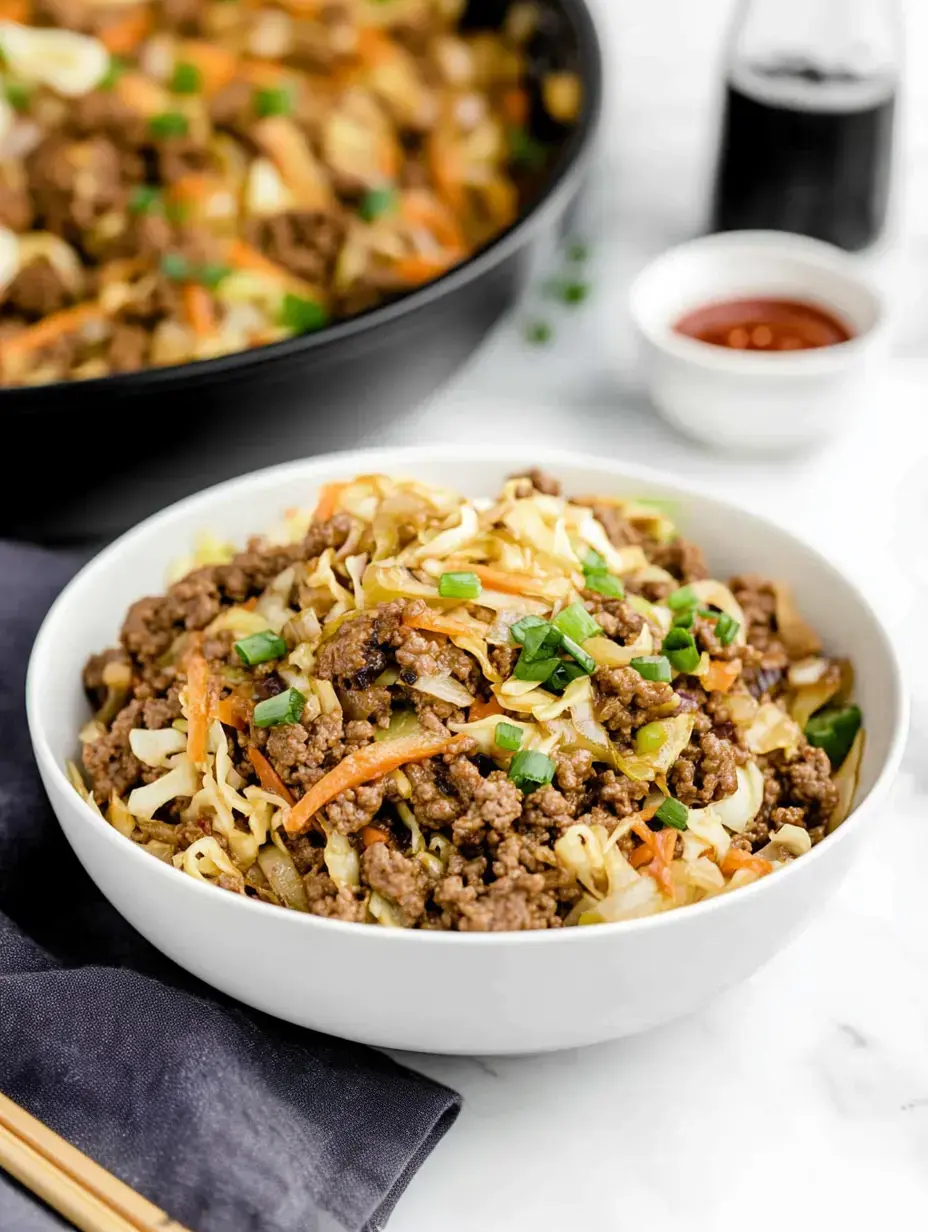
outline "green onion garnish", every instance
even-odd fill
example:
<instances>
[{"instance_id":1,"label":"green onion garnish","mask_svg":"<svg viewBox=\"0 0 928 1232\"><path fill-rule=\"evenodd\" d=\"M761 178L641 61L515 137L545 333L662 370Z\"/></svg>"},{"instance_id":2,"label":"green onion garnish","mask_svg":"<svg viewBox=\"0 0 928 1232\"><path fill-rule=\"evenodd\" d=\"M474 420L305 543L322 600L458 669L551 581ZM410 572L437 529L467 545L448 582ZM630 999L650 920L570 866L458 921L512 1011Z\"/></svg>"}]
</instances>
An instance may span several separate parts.
<instances>
[{"instance_id":1,"label":"green onion garnish","mask_svg":"<svg viewBox=\"0 0 928 1232\"><path fill-rule=\"evenodd\" d=\"M667 732L663 724L659 720L642 726L637 732L635 739L636 752L641 755L647 755L657 752L667 741Z\"/></svg>"},{"instance_id":2,"label":"green onion garnish","mask_svg":"<svg viewBox=\"0 0 928 1232\"><path fill-rule=\"evenodd\" d=\"M672 625L677 628L687 629L691 629L694 623L696 610L692 608L688 608L674 615Z\"/></svg>"},{"instance_id":3,"label":"green onion garnish","mask_svg":"<svg viewBox=\"0 0 928 1232\"><path fill-rule=\"evenodd\" d=\"M574 602L558 614L552 625L567 637L578 643L582 642L601 633L602 629L580 602Z\"/></svg>"},{"instance_id":4,"label":"green onion garnish","mask_svg":"<svg viewBox=\"0 0 928 1232\"><path fill-rule=\"evenodd\" d=\"M565 304L574 305L584 302L590 293L590 283L570 280L560 284L557 291L558 296Z\"/></svg>"},{"instance_id":5,"label":"green onion garnish","mask_svg":"<svg viewBox=\"0 0 928 1232\"><path fill-rule=\"evenodd\" d=\"M508 751L516 751L520 748L523 736L523 732L521 728L513 724L501 721L496 725L494 738L497 746Z\"/></svg>"},{"instance_id":6,"label":"green onion garnish","mask_svg":"<svg viewBox=\"0 0 928 1232\"><path fill-rule=\"evenodd\" d=\"M232 271L228 266L215 262L211 262L198 267L195 273L195 280L211 290L216 288Z\"/></svg>"},{"instance_id":7,"label":"green onion garnish","mask_svg":"<svg viewBox=\"0 0 928 1232\"><path fill-rule=\"evenodd\" d=\"M698 596L692 586L688 585L678 589L670 594L666 600L667 606L673 611L681 611L698 606L699 602Z\"/></svg>"},{"instance_id":8,"label":"green onion garnish","mask_svg":"<svg viewBox=\"0 0 928 1232\"><path fill-rule=\"evenodd\" d=\"M672 677L671 662L664 656L653 656L643 656L632 659L630 666L636 670L643 679L653 682L665 682L669 683Z\"/></svg>"},{"instance_id":9,"label":"green onion garnish","mask_svg":"<svg viewBox=\"0 0 928 1232\"><path fill-rule=\"evenodd\" d=\"M478 598L481 593L481 584L479 578L472 572L463 571L459 572L447 572L442 574L439 579L439 595L444 598L454 598L466 600L472 600Z\"/></svg>"},{"instance_id":10,"label":"green onion garnish","mask_svg":"<svg viewBox=\"0 0 928 1232\"><path fill-rule=\"evenodd\" d=\"M198 93L202 87L202 75L200 69L192 63L180 62L175 65L170 87L172 92L182 94L191 94Z\"/></svg>"},{"instance_id":11,"label":"green onion garnish","mask_svg":"<svg viewBox=\"0 0 928 1232\"><path fill-rule=\"evenodd\" d=\"M727 613L723 612L718 616L716 624L716 635L720 643L725 646L729 645L737 635L740 628L740 623Z\"/></svg>"},{"instance_id":12,"label":"green onion garnish","mask_svg":"<svg viewBox=\"0 0 928 1232\"><path fill-rule=\"evenodd\" d=\"M598 571L594 571L585 573L585 588L608 598L621 599L625 597L625 589L621 580L608 572Z\"/></svg>"},{"instance_id":13,"label":"green onion garnish","mask_svg":"<svg viewBox=\"0 0 928 1232\"><path fill-rule=\"evenodd\" d=\"M265 118L275 116L287 116L291 114L293 109L293 103L290 91L285 88L262 88L255 91L253 102L254 111L259 118Z\"/></svg>"},{"instance_id":14,"label":"green onion garnish","mask_svg":"<svg viewBox=\"0 0 928 1232\"><path fill-rule=\"evenodd\" d=\"M553 330L550 324L541 320L535 320L528 323L525 328L525 338L527 342L533 345L544 345L551 341L553 334Z\"/></svg>"},{"instance_id":15,"label":"green onion garnish","mask_svg":"<svg viewBox=\"0 0 928 1232\"><path fill-rule=\"evenodd\" d=\"M655 813L655 818L665 825L680 831L687 830L688 812L687 807L677 800L668 797L662 803Z\"/></svg>"},{"instance_id":16,"label":"green onion garnish","mask_svg":"<svg viewBox=\"0 0 928 1232\"><path fill-rule=\"evenodd\" d=\"M549 757L535 750L521 750L514 755L510 766L509 777L524 794L528 794L540 787L552 783L555 771L555 764Z\"/></svg>"},{"instance_id":17,"label":"green onion garnish","mask_svg":"<svg viewBox=\"0 0 928 1232\"><path fill-rule=\"evenodd\" d=\"M683 628L677 627L670 630L662 644L662 649L667 655L673 667L680 672L689 673L695 670L700 660L700 654L692 634Z\"/></svg>"},{"instance_id":18,"label":"green onion garnish","mask_svg":"<svg viewBox=\"0 0 928 1232\"><path fill-rule=\"evenodd\" d=\"M561 638L563 651L571 656L582 669L585 674L590 675L594 674L596 669L596 663L592 656L571 638L562 633Z\"/></svg>"},{"instance_id":19,"label":"green onion garnish","mask_svg":"<svg viewBox=\"0 0 928 1232\"><path fill-rule=\"evenodd\" d=\"M163 255L160 262L161 272L167 277L175 281L188 281L191 276L191 267L186 258L180 253L169 252Z\"/></svg>"},{"instance_id":20,"label":"green onion garnish","mask_svg":"<svg viewBox=\"0 0 928 1232\"><path fill-rule=\"evenodd\" d=\"M358 212L365 221L372 222L381 217L395 211L398 199L396 191L391 187L386 187L369 190L361 200L358 207Z\"/></svg>"},{"instance_id":21,"label":"green onion garnish","mask_svg":"<svg viewBox=\"0 0 928 1232\"><path fill-rule=\"evenodd\" d=\"M543 683L551 677L563 661L556 657L538 658L528 658L524 652L520 655L513 671L514 678L521 680Z\"/></svg>"},{"instance_id":22,"label":"green onion garnish","mask_svg":"<svg viewBox=\"0 0 928 1232\"><path fill-rule=\"evenodd\" d=\"M325 326L329 320L329 314L323 305L314 300L287 293L284 297L280 317L281 324L297 333L313 332Z\"/></svg>"},{"instance_id":23,"label":"green onion garnish","mask_svg":"<svg viewBox=\"0 0 928 1232\"><path fill-rule=\"evenodd\" d=\"M589 253L588 247L585 243L578 241L574 241L567 247L567 257L569 261L576 263L581 263L587 260Z\"/></svg>"},{"instance_id":24,"label":"green onion garnish","mask_svg":"<svg viewBox=\"0 0 928 1232\"><path fill-rule=\"evenodd\" d=\"M137 186L133 189L129 199L128 206L131 213L150 214L160 209L162 205L162 193L160 188L152 185L143 184Z\"/></svg>"},{"instance_id":25,"label":"green onion garnish","mask_svg":"<svg viewBox=\"0 0 928 1232\"><path fill-rule=\"evenodd\" d=\"M254 709L253 715L255 726L263 727L298 723L306 703L304 695L296 689L292 687L257 704Z\"/></svg>"},{"instance_id":26,"label":"green onion garnish","mask_svg":"<svg viewBox=\"0 0 928 1232\"><path fill-rule=\"evenodd\" d=\"M515 164L531 170L539 170L544 166L547 160L547 148L535 138L522 126L511 126L507 132L510 156Z\"/></svg>"},{"instance_id":27,"label":"green onion garnish","mask_svg":"<svg viewBox=\"0 0 928 1232\"><path fill-rule=\"evenodd\" d=\"M287 643L277 634L269 630L254 634L234 643L234 649L246 665L251 666L283 657L287 652Z\"/></svg>"},{"instance_id":28,"label":"green onion garnish","mask_svg":"<svg viewBox=\"0 0 928 1232\"><path fill-rule=\"evenodd\" d=\"M109 65L105 74L99 83L98 88L102 90L112 90L119 79L125 72L128 66L125 60L118 56L110 56Z\"/></svg>"},{"instance_id":29,"label":"green onion garnish","mask_svg":"<svg viewBox=\"0 0 928 1232\"><path fill-rule=\"evenodd\" d=\"M565 660L561 660L546 682L547 689L556 693L562 693L567 686L574 680L593 673L585 670L584 666Z\"/></svg>"},{"instance_id":30,"label":"green onion garnish","mask_svg":"<svg viewBox=\"0 0 928 1232\"><path fill-rule=\"evenodd\" d=\"M187 135L189 130L189 122L186 116L179 112L166 112L151 116L148 122L149 131L156 137L182 137Z\"/></svg>"},{"instance_id":31,"label":"green onion garnish","mask_svg":"<svg viewBox=\"0 0 928 1232\"><path fill-rule=\"evenodd\" d=\"M834 770L842 765L861 726L862 716L859 707L853 704L842 708L834 707L822 710L812 716L805 728L805 734L810 744L825 750Z\"/></svg>"},{"instance_id":32,"label":"green onion garnish","mask_svg":"<svg viewBox=\"0 0 928 1232\"><path fill-rule=\"evenodd\" d=\"M510 633L513 639L517 644L524 645L530 629L547 628L549 624L538 616L530 615L521 619L510 627Z\"/></svg>"},{"instance_id":33,"label":"green onion garnish","mask_svg":"<svg viewBox=\"0 0 928 1232\"><path fill-rule=\"evenodd\" d=\"M27 86L22 83L16 82L8 82L4 88L5 97L13 109L19 112L24 112L28 109L31 96L31 92Z\"/></svg>"},{"instance_id":34,"label":"green onion garnish","mask_svg":"<svg viewBox=\"0 0 928 1232\"><path fill-rule=\"evenodd\" d=\"M604 557L593 549L589 549L582 563L583 571L590 572L598 572L607 570L607 563Z\"/></svg>"}]
</instances>

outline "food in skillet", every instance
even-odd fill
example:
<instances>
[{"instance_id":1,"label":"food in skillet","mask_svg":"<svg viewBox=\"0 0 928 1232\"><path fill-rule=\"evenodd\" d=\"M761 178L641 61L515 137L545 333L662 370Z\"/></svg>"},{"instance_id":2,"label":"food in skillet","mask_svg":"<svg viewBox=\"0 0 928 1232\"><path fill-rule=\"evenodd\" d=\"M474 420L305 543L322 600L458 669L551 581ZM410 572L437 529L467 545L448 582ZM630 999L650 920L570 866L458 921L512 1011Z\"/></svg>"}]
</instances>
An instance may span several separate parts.
<instances>
[{"instance_id":1,"label":"food in skillet","mask_svg":"<svg viewBox=\"0 0 928 1232\"><path fill-rule=\"evenodd\" d=\"M508 481L498 500L471 500L415 482L371 475L324 487L314 514L290 510L281 526L242 551L208 538L177 568L167 593L135 602L122 626L121 645L89 660L83 682L98 711L81 732L84 772L69 766L73 784L121 834L193 877L266 902L343 920L435 929L510 930L617 921L684 906L753 882L807 852L846 817L852 803L864 739L849 663L823 655L819 639L798 616L785 586L752 576L712 580L700 548L680 537L667 511L645 501L560 496L555 481L534 472Z\"/></svg>"},{"instance_id":2,"label":"food in skillet","mask_svg":"<svg viewBox=\"0 0 928 1232\"><path fill-rule=\"evenodd\" d=\"M532 3L513 4L501 31L462 30L463 0L5 0L0 5L0 384L21 385L85 378L212 357L311 331L423 284L465 260L516 220L523 199L537 190L549 150L531 135L534 108L559 132L578 118L582 105L580 81L569 71L535 71L528 48L540 15Z\"/></svg>"}]
</instances>

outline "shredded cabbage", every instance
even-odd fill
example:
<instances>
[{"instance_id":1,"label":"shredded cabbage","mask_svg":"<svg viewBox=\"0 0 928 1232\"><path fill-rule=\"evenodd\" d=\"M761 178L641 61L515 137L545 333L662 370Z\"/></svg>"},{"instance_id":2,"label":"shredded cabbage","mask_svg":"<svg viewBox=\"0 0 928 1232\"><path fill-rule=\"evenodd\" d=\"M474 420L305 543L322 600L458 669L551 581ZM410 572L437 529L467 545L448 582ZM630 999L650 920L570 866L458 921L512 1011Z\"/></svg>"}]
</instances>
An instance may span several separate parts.
<instances>
[{"instance_id":1,"label":"shredded cabbage","mask_svg":"<svg viewBox=\"0 0 928 1232\"><path fill-rule=\"evenodd\" d=\"M689 743L695 723L695 716L691 713L660 720L656 720L654 726L660 725L664 732L664 742L654 751L647 754L616 754L615 760L617 766L627 777L640 782L653 782L658 774L666 774Z\"/></svg>"},{"instance_id":2,"label":"shredded cabbage","mask_svg":"<svg viewBox=\"0 0 928 1232\"><path fill-rule=\"evenodd\" d=\"M360 886L360 866L358 853L347 837L334 831L328 832L323 856L329 876L340 889L347 888L353 889Z\"/></svg>"},{"instance_id":3,"label":"shredded cabbage","mask_svg":"<svg viewBox=\"0 0 928 1232\"><path fill-rule=\"evenodd\" d=\"M593 637L584 642L583 647L599 665L609 667L619 667L628 666L634 658L653 654L653 639L650 627L646 622L642 627L636 639L631 645L622 646L608 638L599 636Z\"/></svg>"},{"instance_id":4,"label":"shredded cabbage","mask_svg":"<svg viewBox=\"0 0 928 1232\"><path fill-rule=\"evenodd\" d=\"M169 759L174 755L182 753L186 746L186 736L172 727L158 730L132 729L129 733L130 748L135 757L144 764L151 767L168 767L172 764Z\"/></svg>"},{"instance_id":5,"label":"shredded cabbage","mask_svg":"<svg viewBox=\"0 0 928 1232\"><path fill-rule=\"evenodd\" d=\"M760 705L753 719L744 732L744 739L747 746L753 753L766 754L778 749L792 750L798 746L802 738L802 732L794 720L774 703L770 702Z\"/></svg>"},{"instance_id":6,"label":"shredded cabbage","mask_svg":"<svg viewBox=\"0 0 928 1232\"><path fill-rule=\"evenodd\" d=\"M200 782L199 772L186 756L181 756L172 769L151 783L134 789L130 794L127 803L128 810L136 817L150 819L158 809L176 798L187 798L195 796L199 788Z\"/></svg>"},{"instance_id":7,"label":"shredded cabbage","mask_svg":"<svg viewBox=\"0 0 928 1232\"><path fill-rule=\"evenodd\" d=\"M468 707L475 701L474 697L460 681L450 675L435 675L433 676L419 676L411 688L459 707Z\"/></svg>"}]
</instances>

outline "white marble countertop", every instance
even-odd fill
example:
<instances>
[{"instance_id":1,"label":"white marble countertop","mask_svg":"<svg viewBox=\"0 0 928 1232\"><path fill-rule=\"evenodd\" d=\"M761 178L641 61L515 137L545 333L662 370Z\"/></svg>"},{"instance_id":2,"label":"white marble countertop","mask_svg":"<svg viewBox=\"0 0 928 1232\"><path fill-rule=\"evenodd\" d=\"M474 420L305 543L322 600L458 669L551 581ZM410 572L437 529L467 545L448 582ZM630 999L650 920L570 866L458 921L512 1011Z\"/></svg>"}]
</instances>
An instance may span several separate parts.
<instances>
[{"instance_id":1,"label":"white marble countertop","mask_svg":"<svg viewBox=\"0 0 928 1232\"><path fill-rule=\"evenodd\" d=\"M893 234L867 262L889 292L901 318L877 402L865 420L816 456L789 461L731 462L688 444L655 418L639 386L624 316L628 281L652 254L700 229L714 125L720 40L733 7L729 0L598 0L610 66L604 155L585 228L593 247L591 299L579 309L557 311L555 340L543 350L522 342L525 309L503 326L449 391L376 438L389 441L455 439L489 429L511 438L615 454L695 475L803 532L861 578L911 652L916 722L907 760L871 851L874 863L858 865L834 900L776 960L703 1013L643 1037L537 1059L398 1058L461 1090L465 1103L460 1119L421 1170L390 1221L390 1232L557 1232L570 1229L718 1232L815 1227L924 1226L928 1220L928 896L913 876L919 829L928 819L928 778L922 758L928 731L928 661L914 642L928 606L928 515L926 390L928 379L928 183L928 86L913 73L905 113ZM913 65L928 58L928 4L910 0L908 49Z\"/></svg>"}]
</instances>

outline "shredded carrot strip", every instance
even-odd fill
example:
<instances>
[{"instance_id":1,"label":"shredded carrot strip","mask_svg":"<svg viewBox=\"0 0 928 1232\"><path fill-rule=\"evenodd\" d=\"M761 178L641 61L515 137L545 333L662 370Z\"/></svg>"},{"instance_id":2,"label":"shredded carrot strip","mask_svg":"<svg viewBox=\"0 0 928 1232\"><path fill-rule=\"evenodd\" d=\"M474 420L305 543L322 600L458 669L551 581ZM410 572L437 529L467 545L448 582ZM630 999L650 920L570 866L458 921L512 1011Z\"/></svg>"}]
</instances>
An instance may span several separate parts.
<instances>
[{"instance_id":1,"label":"shredded carrot strip","mask_svg":"<svg viewBox=\"0 0 928 1232\"><path fill-rule=\"evenodd\" d=\"M358 32L356 43L356 56L364 63L371 66L383 63L395 57L398 49L385 33L371 26L361 28Z\"/></svg>"},{"instance_id":2,"label":"shredded carrot strip","mask_svg":"<svg viewBox=\"0 0 928 1232\"><path fill-rule=\"evenodd\" d=\"M529 116L529 97L527 92L523 87L514 86L507 90L501 100L504 119L509 125L522 126L527 123Z\"/></svg>"},{"instance_id":3,"label":"shredded carrot strip","mask_svg":"<svg viewBox=\"0 0 928 1232\"><path fill-rule=\"evenodd\" d=\"M398 279L403 283L411 286L420 285L442 274L459 262L462 256L460 252L447 252L439 256L410 255L395 262L392 268Z\"/></svg>"},{"instance_id":4,"label":"shredded carrot strip","mask_svg":"<svg viewBox=\"0 0 928 1232\"><path fill-rule=\"evenodd\" d=\"M546 584L541 579L525 574L503 572L492 567L476 564L468 564L462 567L474 573L484 585L493 590L508 594L519 595L539 594Z\"/></svg>"},{"instance_id":5,"label":"shredded carrot strip","mask_svg":"<svg viewBox=\"0 0 928 1232\"><path fill-rule=\"evenodd\" d=\"M117 97L125 106L146 116L150 116L170 110L171 95L153 81L138 72L125 72L117 80L113 88Z\"/></svg>"},{"instance_id":6,"label":"shredded carrot strip","mask_svg":"<svg viewBox=\"0 0 928 1232\"><path fill-rule=\"evenodd\" d=\"M466 202L466 197L460 160L436 129L428 139L426 145L426 158L429 171L442 196L457 215L462 211Z\"/></svg>"},{"instance_id":7,"label":"shredded carrot strip","mask_svg":"<svg viewBox=\"0 0 928 1232\"><path fill-rule=\"evenodd\" d=\"M324 290L293 275L286 269L265 256L258 250L239 238L231 240L225 248L224 256L227 263L235 269L250 271L279 284L285 289L291 289L296 293L324 302L326 297Z\"/></svg>"},{"instance_id":8,"label":"shredded carrot strip","mask_svg":"<svg viewBox=\"0 0 928 1232\"><path fill-rule=\"evenodd\" d=\"M737 680L741 672L741 660L734 660L727 662L712 660L708 671L701 682L706 692L716 692L727 693Z\"/></svg>"},{"instance_id":9,"label":"shredded carrot strip","mask_svg":"<svg viewBox=\"0 0 928 1232\"><path fill-rule=\"evenodd\" d=\"M423 733L367 745L345 758L306 792L292 810L285 824L288 833L292 835L301 834L307 830L315 813L344 791L380 777L407 764L420 761L452 751L467 743L467 737L427 735Z\"/></svg>"},{"instance_id":10,"label":"shredded carrot strip","mask_svg":"<svg viewBox=\"0 0 928 1232\"><path fill-rule=\"evenodd\" d=\"M464 250L465 240L457 220L447 205L439 200L430 192L423 189L408 189L402 195L400 214L405 220L425 227L439 243L451 250Z\"/></svg>"},{"instance_id":11,"label":"shredded carrot strip","mask_svg":"<svg viewBox=\"0 0 928 1232\"><path fill-rule=\"evenodd\" d=\"M406 615L403 620L406 627L440 634L449 637L473 636L473 631L468 627L440 614L427 609L419 615Z\"/></svg>"},{"instance_id":12,"label":"shredded carrot strip","mask_svg":"<svg viewBox=\"0 0 928 1232\"><path fill-rule=\"evenodd\" d=\"M633 851L629 859L630 864L636 869L649 862L652 858L652 854L648 845L642 844Z\"/></svg>"},{"instance_id":13,"label":"shredded carrot strip","mask_svg":"<svg viewBox=\"0 0 928 1232\"><path fill-rule=\"evenodd\" d=\"M349 485L345 483L329 483L322 487L317 505L313 515L315 521L327 521L334 515L341 492Z\"/></svg>"},{"instance_id":14,"label":"shredded carrot strip","mask_svg":"<svg viewBox=\"0 0 928 1232\"><path fill-rule=\"evenodd\" d=\"M100 33L99 37L109 52L114 55L127 56L132 54L149 34L153 24L151 11L146 7L139 7L130 10L118 19L104 26Z\"/></svg>"},{"instance_id":15,"label":"shredded carrot strip","mask_svg":"<svg viewBox=\"0 0 928 1232\"><path fill-rule=\"evenodd\" d=\"M473 722L494 715L503 715L505 712L499 701L495 696L492 695L488 700L476 699L469 709L469 720Z\"/></svg>"},{"instance_id":16,"label":"shredded carrot strip","mask_svg":"<svg viewBox=\"0 0 928 1232\"><path fill-rule=\"evenodd\" d=\"M361 837L364 844L365 848L372 846L377 843L388 843L390 836L380 828L372 826L365 826L361 832Z\"/></svg>"},{"instance_id":17,"label":"shredded carrot strip","mask_svg":"<svg viewBox=\"0 0 928 1232\"><path fill-rule=\"evenodd\" d=\"M89 323L103 319L105 314L98 302L89 302L51 314L35 324L0 342L0 366L5 367L9 364L26 359L35 352L69 334L76 332Z\"/></svg>"},{"instance_id":18,"label":"shredded carrot strip","mask_svg":"<svg viewBox=\"0 0 928 1232\"><path fill-rule=\"evenodd\" d=\"M202 40L183 40L176 51L175 62L190 63L198 69L201 77L203 92L208 95L217 93L237 76L239 60L233 51L220 45Z\"/></svg>"},{"instance_id":19,"label":"shredded carrot strip","mask_svg":"<svg viewBox=\"0 0 928 1232\"><path fill-rule=\"evenodd\" d=\"M727 876L731 876L740 869L747 869L760 877L767 875L773 871L773 867L771 863L761 857L753 855L738 848L730 847L720 866L721 871Z\"/></svg>"},{"instance_id":20,"label":"shredded carrot strip","mask_svg":"<svg viewBox=\"0 0 928 1232\"><path fill-rule=\"evenodd\" d=\"M214 178L205 174L191 173L176 180L170 187L170 196L173 201L194 204L202 203L216 186L216 182Z\"/></svg>"},{"instance_id":21,"label":"shredded carrot strip","mask_svg":"<svg viewBox=\"0 0 928 1232\"><path fill-rule=\"evenodd\" d=\"M189 324L197 338L206 338L213 334L216 327L216 323L213 300L207 288L197 283L185 283L182 290L184 310Z\"/></svg>"},{"instance_id":22,"label":"shredded carrot strip","mask_svg":"<svg viewBox=\"0 0 928 1232\"><path fill-rule=\"evenodd\" d=\"M210 675L207 660L199 653L194 653L188 658L186 691L187 699L188 723L187 753L191 761L198 766L205 764L207 756L207 748L210 711Z\"/></svg>"},{"instance_id":23,"label":"shredded carrot strip","mask_svg":"<svg viewBox=\"0 0 928 1232\"><path fill-rule=\"evenodd\" d=\"M250 709L246 699L239 694L233 693L217 703L216 713L219 720L224 724L235 728L241 731L247 730Z\"/></svg>"},{"instance_id":24,"label":"shredded carrot strip","mask_svg":"<svg viewBox=\"0 0 928 1232\"><path fill-rule=\"evenodd\" d=\"M673 884L670 866L676 843L676 831L670 828L657 832L651 831L644 821L637 819L631 830L639 837L652 858L647 864L644 857L634 853L631 861L634 867L644 866L644 871L653 877L663 892L669 896L673 891Z\"/></svg>"},{"instance_id":25,"label":"shredded carrot strip","mask_svg":"<svg viewBox=\"0 0 928 1232\"><path fill-rule=\"evenodd\" d=\"M305 136L290 117L276 115L259 120L251 129L251 138L273 161L283 179L303 208L324 209L332 203L332 192L324 172L317 163Z\"/></svg>"},{"instance_id":26,"label":"shredded carrot strip","mask_svg":"<svg viewBox=\"0 0 928 1232\"><path fill-rule=\"evenodd\" d=\"M238 68L238 75L253 86L261 88L278 88L292 78L293 74L288 72L283 66L275 62L261 59L250 58L243 61Z\"/></svg>"},{"instance_id":27,"label":"shredded carrot strip","mask_svg":"<svg viewBox=\"0 0 928 1232\"><path fill-rule=\"evenodd\" d=\"M30 20L32 7L31 0L0 0L0 19L21 24L28 24Z\"/></svg>"},{"instance_id":28,"label":"shredded carrot strip","mask_svg":"<svg viewBox=\"0 0 928 1232\"><path fill-rule=\"evenodd\" d=\"M294 800L291 792L264 754L253 746L249 746L248 751L248 756L257 774L262 787L270 793L280 796L289 806L293 806Z\"/></svg>"}]
</instances>

